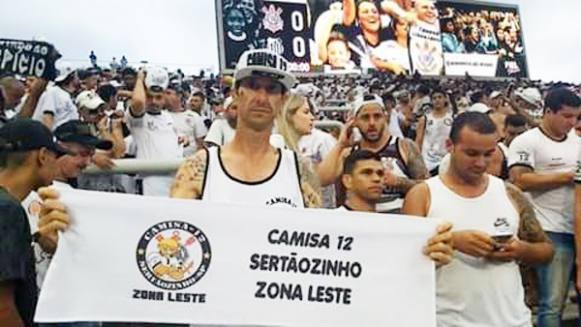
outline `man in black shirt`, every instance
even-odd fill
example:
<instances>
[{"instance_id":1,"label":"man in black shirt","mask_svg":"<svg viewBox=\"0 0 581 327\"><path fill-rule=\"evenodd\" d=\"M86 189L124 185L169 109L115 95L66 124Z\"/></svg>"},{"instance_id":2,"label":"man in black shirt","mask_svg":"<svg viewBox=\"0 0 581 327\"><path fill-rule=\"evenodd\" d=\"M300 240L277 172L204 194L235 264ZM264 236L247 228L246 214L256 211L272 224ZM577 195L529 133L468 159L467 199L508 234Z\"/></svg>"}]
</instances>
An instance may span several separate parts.
<instances>
[{"instance_id":1,"label":"man in black shirt","mask_svg":"<svg viewBox=\"0 0 581 327\"><path fill-rule=\"evenodd\" d=\"M35 307L37 300L37 292L34 263L34 255L31 245L33 241L38 241L42 245L42 238L37 239L31 235L27 216L20 203L27 197L30 192L44 186L51 185L56 167L57 157L66 152L53 141L53 136L49 129L39 122L27 119L20 119L7 122L0 130L0 286L0 326L32 326Z\"/></svg>"}]
</instances>

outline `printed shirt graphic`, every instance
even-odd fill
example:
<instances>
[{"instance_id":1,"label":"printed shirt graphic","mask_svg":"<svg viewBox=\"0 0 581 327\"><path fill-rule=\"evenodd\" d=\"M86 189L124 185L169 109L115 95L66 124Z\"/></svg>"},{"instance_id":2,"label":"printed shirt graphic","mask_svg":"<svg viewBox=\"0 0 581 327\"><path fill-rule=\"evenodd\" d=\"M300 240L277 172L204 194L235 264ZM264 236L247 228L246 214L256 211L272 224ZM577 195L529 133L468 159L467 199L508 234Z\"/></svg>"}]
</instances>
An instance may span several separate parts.
<instances>
[{"instance_id":1,"label":"printed shirt graphic","mask_svg":"<svg viewBox=\"0 0 581 327\"><path fill-rule=\"evenodd\" d=\"M409 38L410 41L409 48L413 72L417 71L423 75L438 75L442 73L443 65L443 55L440 32L439 26L436 24L430 24L423 22L419 22L419 23L410 27Z\"/></svg>"}]
</instances>

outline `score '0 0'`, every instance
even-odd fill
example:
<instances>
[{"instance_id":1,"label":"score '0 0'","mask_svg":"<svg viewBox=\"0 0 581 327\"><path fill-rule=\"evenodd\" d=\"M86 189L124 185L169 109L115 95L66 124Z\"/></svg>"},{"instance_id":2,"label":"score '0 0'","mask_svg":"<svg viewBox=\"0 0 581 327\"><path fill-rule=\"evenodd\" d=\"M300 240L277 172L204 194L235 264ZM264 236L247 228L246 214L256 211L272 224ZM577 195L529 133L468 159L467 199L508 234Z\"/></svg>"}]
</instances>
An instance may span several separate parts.
<instances>
[{"instance_id":1,"label":"score '0 0'","mask_svg":"<svg viewBox=\"0 0 581 327\"><path fill-rule=\"evenodd\" d=\"M303 13L299 11L293 11L291 14L291 26L294 32L302 32L305 28L305 19ZM300 36L293 37L293 52L296 58L303 58L306 54L306 42L304 38Z\"/></svg>"}]
</instances>

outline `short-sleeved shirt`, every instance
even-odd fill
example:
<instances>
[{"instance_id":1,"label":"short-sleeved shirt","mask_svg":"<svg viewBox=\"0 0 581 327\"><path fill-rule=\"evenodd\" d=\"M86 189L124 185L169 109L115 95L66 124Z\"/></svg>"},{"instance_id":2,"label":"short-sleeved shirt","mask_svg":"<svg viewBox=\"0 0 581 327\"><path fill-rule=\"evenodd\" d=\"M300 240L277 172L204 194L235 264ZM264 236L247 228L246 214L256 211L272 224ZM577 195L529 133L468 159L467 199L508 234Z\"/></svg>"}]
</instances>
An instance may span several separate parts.
<instances>
[{"instance_id":1,"label":"short-sleeved shirt","mask_svg":"<svg viewBox=\"0 0 581 327\"><path fill-rule=\"evenodd\" d=\"M333 148L337 142L334 137L329 134L318 129L313 129L312 133L301 137L298 143L298 149L301 155L307 158L309 158L314 165L320 164L327 155ZM323 207L331 209L336 207L336 200L335 185L329 185L325 187L322 187L321 191L323 198Z\"/></svg>"},{"instance_id":2,"label":"short-sleeved shirt","mask_svg":"<svg viewBox=\"0 0 581 327\"><path fill-rule=\"evenodd\" d=\"M537 127L526 132L515 138L509 147L508 163L509 169L516 166L523 166L531 168L537 174L549 174L571 172L575 170L578 158L579 140L574 132L569 134L562 140L555 140L546 135L541 128ZM544 230L551 232L573 234L574 202L574 185L570 184L549 190L524 192L526 196L531 200L537 216Z\"/></svg>"},{"instance_id":3,"label":"short-sleeved shirt","mask_svg":"<svg viewBox=\"0 0 581 327\"><path fill-rule=\"evenodd\" d=\"M53 86L48 88L40 97L32 119L39 121L42 121L43 115L47 113L54 115L54 124L52 128L54 130L59 126L67 121L79 119L78 109L73 102L70 94L59 86Z\"/></svg>"},{"instance_id":4,"label":"short-sleeved shirt","mask_svg":"<svg viewBox=\"0 0 581 327\"><path fill-rule=\"evenodd\" d=\"M22 320L25 326L32 326L36 303L38 297L34 261L34 255L32 247L32 238L28 220L26 213L18 200L0 186L0 283L10 283L14 285L14 297L15 305Z\"/></svg>"},{"instance_id":5,"label":"short-sleeved shirt","mask_svg":"<svg viewBox=\"0 0 581 327\"><path fill-rule=\"evenodd\" d=\"M234 137L235 133L235 129L231 127L227 120L225 118L221 118L215 120L212 124L204 140L205 142L212 143L216 145L221 146L231 141Z\"/></svg>"},{"instance_id":6,"label":"short-sleeved shirt","mask_svg":"<svg viewBox=\"0 0 581 327\"><path fill-rule=\"evenodd\" d=\"M158 113L145 112L142 116L134 117L130 110L126 114L127 123L132 135L137 150L136 155L136 159L155 160L169 160L183 158L183 149L178 143L178 135L172 118L165 110ZM173 180L172 174L158 174L154 175L143 175L143 195L162 196L167 197Z\"/></svg>"},{"instance_id":7,"label":"short-sleeved shirt","mask_svg":"<svg viewBox=\"0 0 581 327\"><path fill-rule=\"evenodd\" d=\"M205 137L208 132L203 119L198 113L190 110L179 112L167 112L173 119L178 136L185 137L189 140L189 146L184 148L184 156L187 157L199 150L197 147L196 140Z\"/></svg>"}]
</instances>

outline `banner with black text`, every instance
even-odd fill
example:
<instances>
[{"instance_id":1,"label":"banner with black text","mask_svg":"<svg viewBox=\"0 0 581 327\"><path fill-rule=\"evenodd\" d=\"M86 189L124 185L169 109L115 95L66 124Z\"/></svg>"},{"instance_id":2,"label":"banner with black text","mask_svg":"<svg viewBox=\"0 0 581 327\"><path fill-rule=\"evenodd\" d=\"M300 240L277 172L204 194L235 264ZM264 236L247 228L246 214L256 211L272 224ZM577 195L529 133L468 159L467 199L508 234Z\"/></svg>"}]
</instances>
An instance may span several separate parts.
<instances>
[{"instance_id":1,"label":"banner with black text","mask_svg":"<svg viewBox=\"0 0 581 327\"><path fill-rule=\"evenodd\" d=\"M169 199L84 191L62 191L62 199L72 216L71 228L63 234L43 285L35 318L37 322L99 321L278 326L420 326L424 327L435 326L435 265L421 253L428 238L435 233L436 221L403 216L342 211L268 208L210 204L202 201Z\"/></svg>"}]
</instances>

